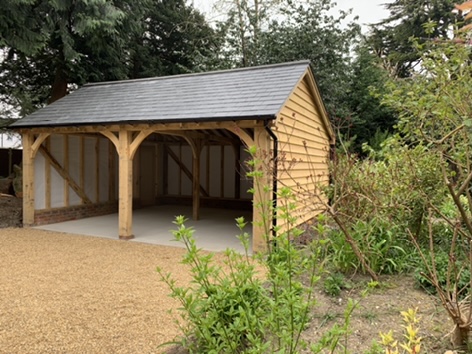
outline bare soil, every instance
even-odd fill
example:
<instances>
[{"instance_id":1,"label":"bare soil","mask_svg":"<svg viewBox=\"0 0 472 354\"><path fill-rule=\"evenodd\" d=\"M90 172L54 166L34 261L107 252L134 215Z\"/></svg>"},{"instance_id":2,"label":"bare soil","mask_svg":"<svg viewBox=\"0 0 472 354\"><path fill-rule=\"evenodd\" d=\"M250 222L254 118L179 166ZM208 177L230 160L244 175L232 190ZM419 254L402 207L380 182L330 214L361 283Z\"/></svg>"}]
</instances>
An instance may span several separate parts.
<instances>
[{"instance_id":1,"label":"bare soil","mask_svg":"<svg viewBox=\"0 0 472 354\"><path fill-rule=\"evenodd\" d=\"M365 353L369 351L374 341L380 341L379 332L387 333L392 329L395 337L400 343L404 341L404 336L402 317L400 312L410 309L417 309L420 321L420 329L419 334L422 339L422 353L444 353L451 348L448 335L453 329L452 323L441 306L434 297L417 288L412 276L399 275L399 276L381 277L381 281L379 286L366 292L370 278L362 276L354 276L351 280L352 289L342 291L340 295L335 297L326 295L322 289L318 290L317 298L318 304L314 310L313 317L309 327L304 334L305 339L317 339L336 324L342 325L348 300L352 299L357 304L350 320L350 334L347 338L347 345L350 353Z\"/></svg>"},{"instance_id":2,"label":"bare soil","mask_svg":"<svg viewBox=\"0 0 472 354\"><path fill-rule=\"evenodd\" d=\"M163 343L175 340L180 335L177 323L179 304L168 296L169 290L155 271L158 266L171 273L179 284L190 284L189 270L180 263L184 249L73 235L32 229L0 228L0 353L186 353L177 346L158 347ZM359 302L351 318L351 333L348 339L349 353L368 353L373 340L379 340L379 332L393 330L401 341L401 311L416 307L421 317L420 334L424 339L422 353L444 353L450 347L447 335L452 329L451 323L444 311L431 296L416 288L411 277L399 276L382 279L381 286L363 295L369 279L357 276L349 280L352 289L342 291L338 297L327 296L321 287L316 290L317 305L309 327L303 335L308 340L315 341L336 323L342 323L348 298ZM0 199L0 227L16 226L21 218L21 199L5 197Z\"/></svg>"},{"instance_id":3,"label":"bare soil","mask_svg":"<svg viewBox=\"0 0 472 354\"><path fill-rule=\"evenodd\" d=\"M13 227L20 227L22 224L22 199L13 196L8 194L2 194L0 191L0 228Z\"/></svg>"}]
</instances>

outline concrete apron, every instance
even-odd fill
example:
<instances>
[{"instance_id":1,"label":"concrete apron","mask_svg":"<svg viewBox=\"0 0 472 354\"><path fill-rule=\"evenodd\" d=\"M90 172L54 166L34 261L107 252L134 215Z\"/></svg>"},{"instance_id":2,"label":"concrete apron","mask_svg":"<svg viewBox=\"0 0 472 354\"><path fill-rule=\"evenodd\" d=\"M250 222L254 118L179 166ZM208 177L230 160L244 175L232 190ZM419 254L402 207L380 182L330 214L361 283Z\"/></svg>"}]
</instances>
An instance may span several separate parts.
<instances>
[{"instance_id":1,"label":"concrete apron","mask_svg":"<svg viewBox=\"0 0 472 354\"><path fill-rule=\"evenodd\" d=\"M251 212L247 211L206 208L201 208L199 221L191 220L192 212L191 207L170 205L165 205L133 210L133 231L135 238L127 242L139 242L160 245L179 247L184 247L181 243L174 241L171 231L177 229L173 222L178 215L183 215L189 220L185 223L185 227L193 227L197 247L210 251L223 251L229 247L241 253L245 250L236 236L240 233L236 225L235 218L243 216L247 222L245 231L251 234L252 228L251 220L252 216ZM118 213L109 215L100 216L34 227L38 229L63 232L73 234L95 236L118 240Z\"/></svg>"}]
</instances>

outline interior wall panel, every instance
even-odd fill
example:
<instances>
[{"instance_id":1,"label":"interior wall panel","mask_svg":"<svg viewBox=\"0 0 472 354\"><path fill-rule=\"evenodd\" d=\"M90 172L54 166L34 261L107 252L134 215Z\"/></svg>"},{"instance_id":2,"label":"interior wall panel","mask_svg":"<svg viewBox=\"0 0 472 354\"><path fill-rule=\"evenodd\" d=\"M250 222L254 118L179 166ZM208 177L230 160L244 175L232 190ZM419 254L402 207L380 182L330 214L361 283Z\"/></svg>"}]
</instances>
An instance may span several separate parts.
<instances>
[{"instance_id":1,"label":"interior wall panel","mask_svg":"<svg viewBox=\"0 0 472 354\"><path fill-rule=\"evenodd\" d=\"M84 163L84 189L85 193L89 199L93 202L95 201L96 181L96 150L95 148L96 138L92 137L85 137L84 142L84 152L85 156Z\"/></svg>"},{"instance_id":2,"label":"interior wall panel","mask_svg":"<svg viewBox=\"0 0 472 354\"><path fill-rule=\"evenodd\" d=\"M55 169L51 166L51 208L65 207L64 198L64 180ZM59 164L63 165L64 157L64 141L62 135L51 135L50 140L50 152L53 157L57 160Z\"/></svg>"},{"instance_id":3,"label":"interior wall panel","mask_svg":"<svg viewBox=\"0 0 472 354\"><path fill-rule=\"evenodd\" d=\"M45 185L45 178L46 180L45 171L45 160L42 154L39 152L36 154L34 167L35 167L34 183L35 191L35 209L43 209L46 207L45 194L46 190Z\"/></svg>"},{"instance_id":4,"label":"interior wall panel","mask_svg":"<svg viewBox=\"0 0 472 354\"><path fill-rule=\"evenodd\" d=\"M173 158L169 156L168 159L167 174L168 172L168 191L167 191L169 195L178 195L179 193L179 182L180 168ZM179 151L179 147L177 146L169 146L169 147L178 157Z\"/></svg>"},{"instance_id":5,"label":"interior wall panel","mask_svg":"<svg viewBox=\"0 0 472 354\"><path fill-rule=\"evenodd\" d=\"M207 167L208 163L207 160L208 146L204 146L202 149L200 157L200 182L201 186L203 186L205 190L207 190L209 186L207 186L207 177L206 179L207 173Z\"/></svg>"},{"instance_id":6,"label":"interior wall panel","mask_svg":"<svg viewBox=\"0 0 472 354\"><path fill-rule=\"evenodd\" d=\"M69 173L72 179L80 186L80 170L81 166L80 155L80 138L77 136L69 136ZM81 199L70 186L69 189L69 201L71 206L76 205L81 205Z\"/></svg>"},{"instance_id":7,"label":"interior wall panel","mask_svg":"<svg viewBox=\"0 0 472 354\"><path fill-rule=\"evenodd\" d=\"M181 160L183 164L187 169L189 171L193 174L193 165L192 167L193 162L192 151L191 147L187 145L183 145L182 148L182 158ZM187 196L191 196L192 194L193 187L192 186L192 181L186 174L182 172L182 195Z\"/></svg>"},{"instance_id":8,"label":"interior wall panel","mask_svg":"<svg viewBox=\"0 0 472 354\"><path fill-rule=\"evenodd\" d=\"M164 165L163 156L163 146L162 144L158 144L157 146L156 144L156 168L155 172L156 178L156 195L160 196L164 194L164 174L167 169L168 168L164 168L163 163Z\"/></svg>"},{"instance_id":9,"label":"interior wall panel","mask_svg":"<svg viewBox=\"0 0 472 354\"><path fill-rule=\"evenodd\" d=\"M224 169L225 173L224 174L225 178L224 187L224 198L234 198L235 196L234 192L235 188L235 180L234 176L236 172L235 167L235 159L233 147L228 145L224 147Z\"/></svg>"},{"instance_id":10,"label":"interior wall panel","mask_svg":"<svg viewBox=\"0 0 472 354\"><path fill-rule=\"evenodd\" d=\"M220 146L210 146L210 187L208 192L211 197L220 197L221 187L221 171L220 167L221 155L221 150Z\"/></svg>"},{"instance_id":11,"label":"interior wall panel","mask_svg":"<svg viewBox=\"0 0 472 354\"><path fill-rule=\"evenodd\" d=\"M102 139L101 137L99 145L100 144L99 150L100 154L99 159L99 169L100 173L99 178L99 201L104 202L108 201L109 183L109 146L108 139Z\"/></svg>"}]
</instances>

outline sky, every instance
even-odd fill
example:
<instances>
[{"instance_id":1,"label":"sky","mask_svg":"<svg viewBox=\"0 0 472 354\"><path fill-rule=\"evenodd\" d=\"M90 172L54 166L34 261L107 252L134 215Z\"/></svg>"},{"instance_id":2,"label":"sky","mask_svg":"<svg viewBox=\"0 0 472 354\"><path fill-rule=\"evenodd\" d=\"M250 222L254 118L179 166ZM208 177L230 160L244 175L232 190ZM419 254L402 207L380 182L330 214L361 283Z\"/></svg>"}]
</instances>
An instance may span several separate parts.
<instances>
[{"instance_id":1,"label":"sky","mask_svg":"<svg viewBox=\"0 0 472 354\"><path fill-rule=\"evenodd\" d=\"M375 23L385 18L389 15L388 11L384 8L383 4L388 3L393 1L391 0L339 0L335 2L337 2L340 9L347 10L351 8L353 9L353 14L359 16L359 23L363 25Z\"/></svg>"},{"instance_id":2,"label":"sky","mask_svg":"<svg viewBox=\"0 0 472 354\"><path fill-rule=\"evenodd\" d=\"M0 133L0 148L17 148L21 146L21 141L18 135L16 134L10 134Z\"/></svg>"},{"instance_id":3,"label":"sky","mask_svg":"<svg viewBox=\"0 0 472 354\"><path fill-rule=\"evenodd\" d=\"M338 4L338 8L344 10L353 9L353 15L359 16L359 22L363 27L363 31L367 30L366 24L375 23L387 17L388 13L382 5L394 1L392 0L333 0ZM211 21L212 15L212 7L215 0L193 0L195 6L207 14L207 16Z\"/></svg>"}]
</instances>

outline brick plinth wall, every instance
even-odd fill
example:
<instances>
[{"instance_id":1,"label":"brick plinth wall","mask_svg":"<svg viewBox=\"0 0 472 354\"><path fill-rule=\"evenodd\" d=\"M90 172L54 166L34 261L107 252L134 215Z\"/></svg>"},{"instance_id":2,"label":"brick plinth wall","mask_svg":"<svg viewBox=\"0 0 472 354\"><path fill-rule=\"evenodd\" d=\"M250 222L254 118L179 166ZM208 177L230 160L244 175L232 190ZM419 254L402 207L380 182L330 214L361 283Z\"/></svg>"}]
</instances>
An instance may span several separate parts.
<instances>
[{"instance_id":1,"label":"brick plinth wall","mask_svg":"<svg viewBox=\"0 0 472 354\"><path fill-rule=\"evenodd\" d=\"M117 201L112 203L86 204L82 205L59 208L44 210L36 210L35 212L34 225L42 225L60 222L80 219L89 217L105 215L115 213L118 211L118 205Z\"/></svg>"}]
</instances>

